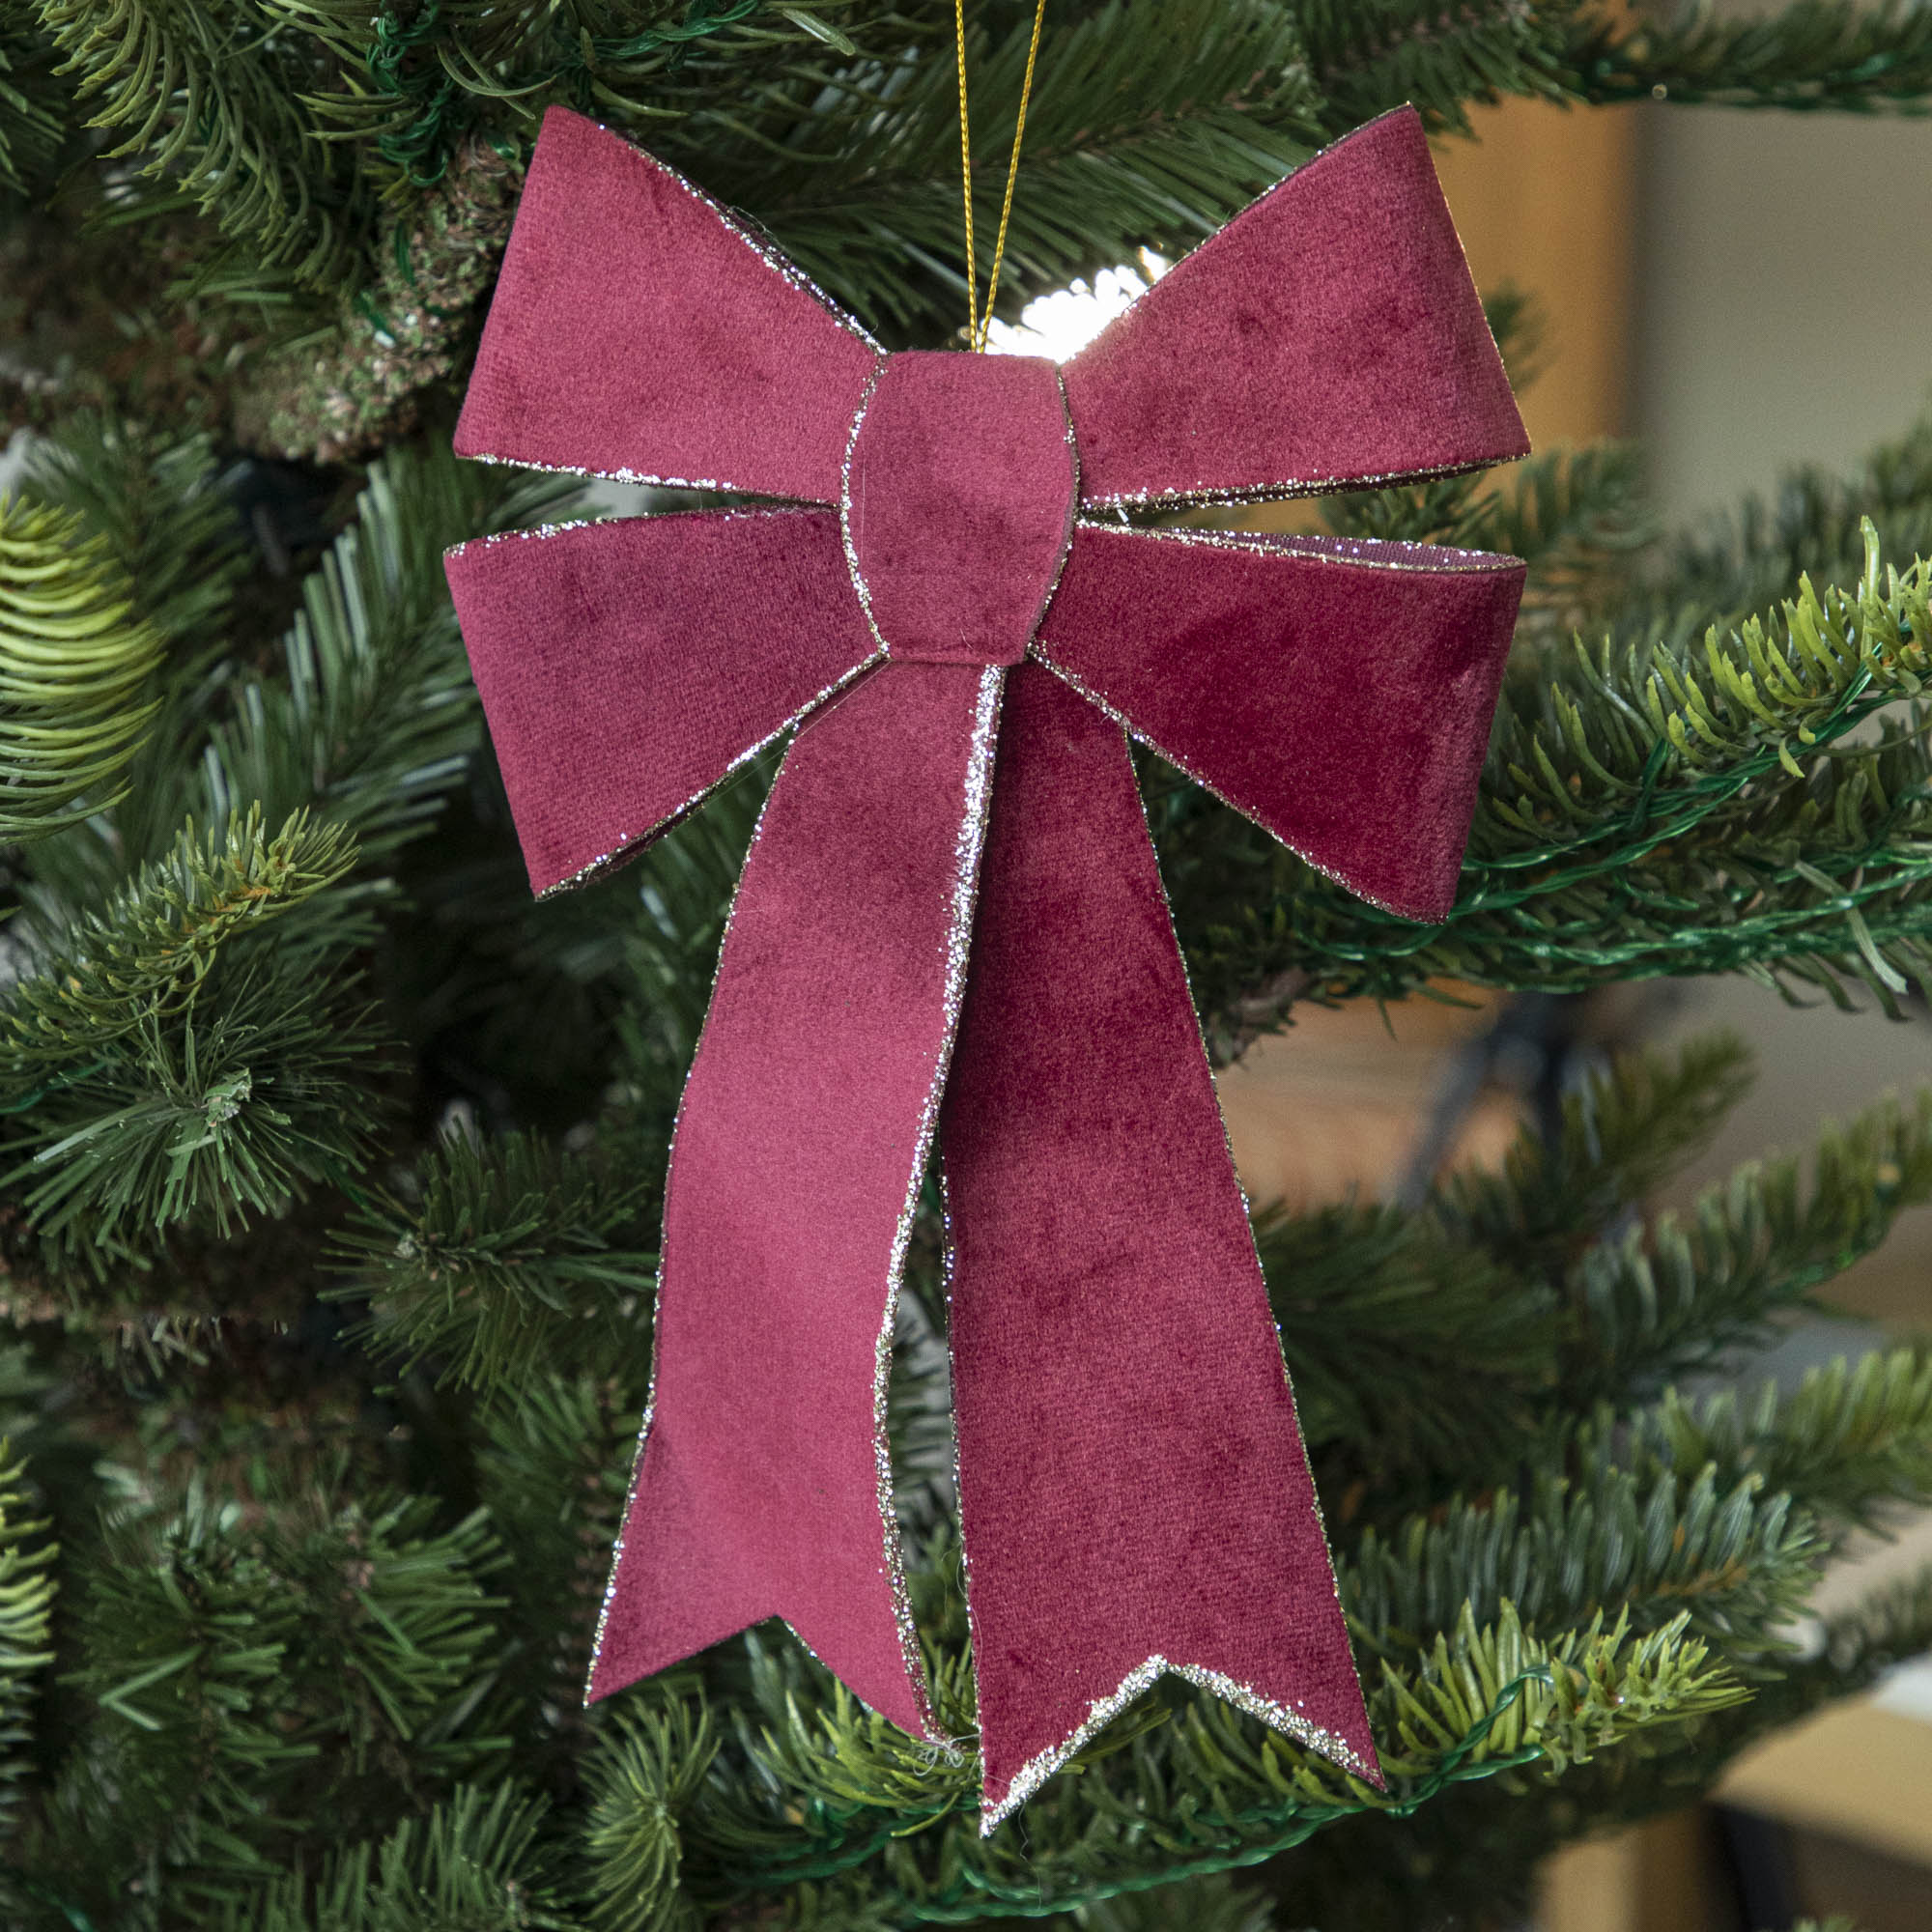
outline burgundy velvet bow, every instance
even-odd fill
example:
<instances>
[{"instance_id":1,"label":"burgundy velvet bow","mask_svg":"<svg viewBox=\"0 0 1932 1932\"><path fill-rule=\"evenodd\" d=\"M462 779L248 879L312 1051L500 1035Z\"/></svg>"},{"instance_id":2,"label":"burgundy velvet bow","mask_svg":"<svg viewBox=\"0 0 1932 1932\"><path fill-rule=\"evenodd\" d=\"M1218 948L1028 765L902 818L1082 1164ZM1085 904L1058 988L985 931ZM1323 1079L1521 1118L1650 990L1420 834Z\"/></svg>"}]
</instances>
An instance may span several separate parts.
<instances>
[{"instance_id":1,"label":"burgundy velvet bow","mask_svg":"<svg viewBox=\"0 0 1932 1932\"><path fill-rule=\"evenodd\" d=\"M1071 363L952 353L885 354L769 246L662 164L579 116L552 109L537 147L456 440L464 455L801 503L596 523L460 546L448 572L535 890L554 891L637 852L781 733L797 728L748 856L676 1128L665 1220L653 1391L592 1673L596 1697L777 1614L865 1701L907 1729L934 1734L901 1570L884 1413L895 1297L933 1134L941 1139L952 1250L950 1336L987 1830L1163 1668L1209 1688L1372 1781L1380 1779L1279 1347L1135 782L1127 731L1360 895L1424 921L1449 908L1524 566L1484 554L1319 538L1130 529L1094 512L1313 492L1454 471L1524 453L1527 443L1412 109L1386 116L1321 155L1181 262Z\"/></svg>"}]
</instances>

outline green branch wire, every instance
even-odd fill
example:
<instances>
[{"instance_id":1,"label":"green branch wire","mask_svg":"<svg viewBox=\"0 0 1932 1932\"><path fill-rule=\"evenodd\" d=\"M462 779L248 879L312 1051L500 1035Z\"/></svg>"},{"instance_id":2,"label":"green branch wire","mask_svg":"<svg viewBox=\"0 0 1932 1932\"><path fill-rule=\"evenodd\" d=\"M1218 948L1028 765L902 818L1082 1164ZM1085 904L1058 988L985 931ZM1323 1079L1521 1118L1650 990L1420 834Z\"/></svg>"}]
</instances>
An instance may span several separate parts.
<instances>
[{"instance_id":1,"label":"green branch wire","mask_svg":"<svg viewBox=\"0 0 1932 1932\"><path fill-rule=\"evenodd\" d=\"M430 0L406 21L393 7L384 7L374 15L366 67L377 94L407 105L408 118L384 128L376 137L377 150L415 187L431 187L440 182L447 171L450 154L464 129L464 118L457 113L458 90L453 79L439 68L432 70L412 59L419 47L436 38L440 20L440 0Z\"/></svg>"},{"instance_id":2,"label":"green branch wire","mask_svg":"<svg viewBox=\"0 0 1932 1932\"><path fill-rule=\"evenodd\" d=\"M1407 1782L1394 1799L1199 1809L1188 1822L1194 1842L1179 1861L1156 1872L1127 1873L1084 1883L1056 1894L1046 1893L1037 1881L1005 1879L963 1873L938 1894L907 1900L901 1908L914 1923L973 1923L989 1917L1042 1917L1169 1884L1179 1879L1250 1867L1306 1841L1324 1827L1367 1813L1406 1819L1455 1784L1535 1764L1546 1753L1536 1745L1486 1758L1480 1753L1531 1689L1553 1690L1554 1676L1547 1666L1520 1673L1500 1688L1475 1723L1443 1751L1425 1776ZM755 1881L761 1889L788 1889L839 1876L909 1834L901 1822L880 1828L813 1861L775 1868Z\"/></svg>"}]
</instances>

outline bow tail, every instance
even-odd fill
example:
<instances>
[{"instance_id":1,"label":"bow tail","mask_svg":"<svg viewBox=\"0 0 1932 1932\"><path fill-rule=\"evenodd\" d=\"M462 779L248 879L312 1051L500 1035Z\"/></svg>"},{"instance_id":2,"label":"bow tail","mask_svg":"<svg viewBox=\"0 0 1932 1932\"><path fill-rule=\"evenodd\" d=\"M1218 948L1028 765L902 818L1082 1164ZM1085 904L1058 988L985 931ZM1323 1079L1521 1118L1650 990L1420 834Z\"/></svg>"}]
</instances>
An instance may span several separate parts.
<instances>
[{"instance_id":1,"label":"bow tail","mask_svg":"<svg viewBox=\"0 0 1932 1932\"><path fill-rule=\"evenodd\" d=\"M737 892L707 1020L681 1105L668 1186L652 1398L592 1670L590 1695L602 1696L767 1616L778 1615L867 1703L908 1730L932 1732L917 1643L905 1599L885 1435L885 1399L896 1289L952 1047L977 882L1003 672L975 666L893 665L830 703L798 732L768 802Z\"/></svg>"},{"instance_id":2,"label":"bow tail","mask_svg":"<svg viewBox=\"0 0 1932 1932\"><path fill-rule=\"evenodd\" d=\"M1037 665L1022 664L1009 679L970 984L942 1127L952 1258L952 1336L960 1487L984 1774L986 1831L1164 1669L1204 1685L1369 1780L1380 1780L1280 1350L1122 732Z\"/></svg>"}]
</instances>

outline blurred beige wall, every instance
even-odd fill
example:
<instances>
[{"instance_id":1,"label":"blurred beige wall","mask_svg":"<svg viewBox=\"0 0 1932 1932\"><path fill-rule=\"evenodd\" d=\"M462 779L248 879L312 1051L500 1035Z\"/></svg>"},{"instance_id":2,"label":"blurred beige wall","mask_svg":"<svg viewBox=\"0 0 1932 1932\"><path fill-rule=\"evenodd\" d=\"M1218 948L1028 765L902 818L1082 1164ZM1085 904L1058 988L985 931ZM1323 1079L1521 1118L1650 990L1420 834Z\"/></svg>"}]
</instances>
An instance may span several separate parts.
<instances>
[{"instance_id":1,"label":"blurred beige wall","mask_svg":"<svg viewBox=\"0 0 1932 1932\"><path fill-rule=\"evenodd\" d=\"M1477 286L1487 295L1508 281L1534 298L1545 324L1538 377L1519 398L1535 447L1626 433L1630 427L1638 162L1639 109L1573 110L1526 99L1474 112L1475 140L1448 137L1434 143L1437 166Z\"/></svg>"},{"instance_id":2,"label":"blurred beige wall","mask_svg":"<svg viewBox=\"0 0 1932 1932\"><path fill-rule=\"evenodd\" d=\"M1878 440L1894 437L1932 400L1932 121L1823 113L1763 113L1664 105L1638 111L1633 427L1647 444L1654 486L1666 512L1680 515L1724 505L1744 490L1770 488L1779 469L1805 461L1842 467ZM1765 12L1766 6L1730 0L1719 14Z\"/></svg>"}]
</instances>

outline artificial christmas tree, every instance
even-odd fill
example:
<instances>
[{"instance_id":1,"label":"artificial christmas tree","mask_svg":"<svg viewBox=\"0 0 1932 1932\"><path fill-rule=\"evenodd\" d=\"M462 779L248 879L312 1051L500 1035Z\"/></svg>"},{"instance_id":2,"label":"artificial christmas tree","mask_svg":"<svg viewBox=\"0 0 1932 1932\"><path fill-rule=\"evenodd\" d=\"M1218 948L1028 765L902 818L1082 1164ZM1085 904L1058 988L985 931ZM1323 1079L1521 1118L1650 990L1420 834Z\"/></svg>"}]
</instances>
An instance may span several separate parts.
<instances>
[{"instance_id":1,"label":"artificial christmas tree","mask_svg":"<svg viewBox=\"0 0 1932 1932\"><path fill-rule=\"evenodd\" d=\"M1816 1375L1791 1396L1688 1398L1676 1383L1756 1338L1932 1191L1932 1109L1882 1106L1795 1165L1747 1170L1683 1222L1644 1214L1652 1188L1706 1137L1747 1077L1732 1042L1631 1057L1581 1083L1499 1172L1453 1174L1415 1207L1261 1213L1255 1234L1296 1391L1386 1787L1380 1790L1171 1678L983 1838L943 1344L948 1316L936 1189L912 1220L888 1415L897 1508L942 1750L867 1711L774 1625L586 1710L581 1701L650 1350L665 1156L768 758L625 870L533 907L441 574L448 545L580 516L577 482L462 462L449 438L544 106L590 112L753 220L889 348L954 346L968 311L951 5L340 6L282 0L9 0L0 18L0 316L9 421L36 432L0 526L0 813L13 912L0 1059L5 1197L4 1908L30 1928L899 1926L1028 1915L1105 1927L1500 1924L1548 1847L1703 1789L1745 1740L1932 1641L1932 1578L1791 1649L1788 1625L1836 1541L1897 1498L1932 1500L1932 1363L1907 1349ZM1334 535L1514 553L1530 574L1456 906L1435 925L1363 904L1153 757L1136 765L1206 1037L1225 1059L1305 999L1399 998L1442 978L1561 994L1655 975L1728 971L1900 1005L1932 985L1926 724L1913 703L1931 666L1932 476L1922 431L1719 542L1639 546L1628 464L1600 451L1317 501ZM1749 25L1661 24L1580 6L1113 2L1047 9L997 308L1153 247L1178 254L1347 129L1411 99L1440 132L1495 94L1868 108L1932 99L1932 10L1804 4ZM1035 12L995 3L969 12L978 232L995 237Z\"/></svg>"}]
</instances>

